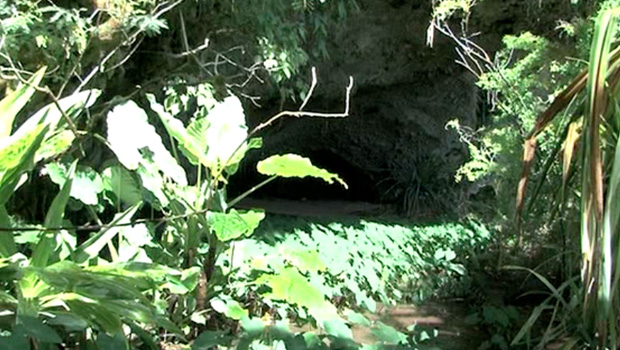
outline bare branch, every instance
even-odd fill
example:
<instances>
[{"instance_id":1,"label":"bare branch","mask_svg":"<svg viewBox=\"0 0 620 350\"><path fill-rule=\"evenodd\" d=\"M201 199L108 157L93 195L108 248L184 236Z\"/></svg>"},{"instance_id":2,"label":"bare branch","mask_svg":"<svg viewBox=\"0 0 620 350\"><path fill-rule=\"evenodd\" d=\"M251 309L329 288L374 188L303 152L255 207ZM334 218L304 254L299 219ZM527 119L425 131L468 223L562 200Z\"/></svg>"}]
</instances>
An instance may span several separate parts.
<instances>
[{"instance_id":1,"label":"bare branch","mask_svg":"<svg viewBox=\"0 0 620 350\"><path fill-rule=\"evenodd\" d=\"M210 44L208 38L206 38L204 44L203 44L193 49L178 53L166 54L171 57L176 58L181 58L186 57L190 55L195 55L195 54L208 48L209 44Z\"/></svg>"},{"instance_id":2,"label":"bare branch","mask_svg":"<svg viewBox=\"0 0 620 350\"><path fill-rule=\"evenodd\" d=\"M312 67L312 83L310 88L305 99L299 109L299 111L302 111L307 104L309 100L313 93L315 86L316 88L317 82L316 71L316 67Z\"/></svg>"},{"instance_id":3,"label":"bare branch","mask_svg":"<svg viewBox=\"0 0 620 350\"><path fill-rule=\"evenodd\" d=\"M283 111L277 114L265 122L259 125L251 132L249 137L255 134L266 127L270 125L277 120L285 116L289 116L298 118L303 117L310 117L333 118L341 118L349 116L350 102L350 95L354 82L353 77L349 77L349 84L346 89L345 104L345 109L343 113L326 113L297 111Z\"/></svg>"}]
</instances>

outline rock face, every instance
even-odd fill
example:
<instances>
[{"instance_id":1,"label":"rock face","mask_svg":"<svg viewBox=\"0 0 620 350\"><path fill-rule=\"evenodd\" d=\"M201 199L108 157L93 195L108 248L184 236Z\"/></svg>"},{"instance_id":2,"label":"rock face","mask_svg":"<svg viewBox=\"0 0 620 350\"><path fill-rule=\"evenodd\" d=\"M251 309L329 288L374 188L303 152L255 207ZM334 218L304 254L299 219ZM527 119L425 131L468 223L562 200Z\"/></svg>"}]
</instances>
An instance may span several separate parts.
<instances>
[{"instance_id":1,"label":"rock face","mask_svg":"<svg viewBox=\"0 0 620 350\"><path fill-rule=\"evenodd\" d=\"M351 116L344 119L286 119L264 133L265 146L263 150L250 155L241 175L245 188L259 180L253 177L251 168L257 160L271 154L293 152L311 158L315 164L340 174L351 185L348 191L316 181L278 180L259 193L265 196L317 199L349 199L400 204L409 212L433 205L442 211L454 206L457 185L454 181L455 170L468 158L467 149L459 140L454 130L446 130L447 121L458 119L461 125L477 127L478 93L474 76L455 62L455 43L436 32L433 48L426 44L432 2L428 0L356 0L360 10L352 13L344 23L338 23L330 29L331 37L328 49L331 59L312 63L318 70L318 85L312 102L306 110L329 112L342 112L345 87L349 76L354 76L355 86L351 98ZM566 0L514 0L496 1L479 1L470 19L470 32L482 32L476 39L492 55L500 46L503 35L529 30L548 37L556 35L555 26L559 17L569 19L578 11ZM279 110L275 108L251 113L250 124L256 124ZM585 8L590 8L589 1L579 3Z\"/></svg>"},{"instance_id":2,"label":"rock face","mask_svg":"<svg viewBox=\"0 0 620 350\"><path fill-rule=\"evenodd\" d=\"M262 191L263 195L293 198L326 199L342 198L375 202L401 202L415 195L421 202L434 198L439 198L446 189L454 187L454 172L466 160L467 152L453 130L446 130L445 125L449 120L458 119L461 124L472 125L476 122L477 90L473 76L455 64L452 43L439 37L432 49L426 45L426 34L431 10L428 1L389 1L359 0L360 10L335 28L329 47L331 60L313 63L318 67L318 85L312 102L306 110L340 113L344 107L344 91L350 75L355 78L355 86L351 98L350 114L349 118L335 119L308 118L283 120L266 132L264 149L248 156L248 168L260 158L271 154L293 152L311 158L315 164L340 174L350 186L348 191L316 181L279 180ZM252 114L252 121L265 120L269 112L260 111ZM241 175L247 180L252 172L247 169Z\"/></svg>"}]
</instances>

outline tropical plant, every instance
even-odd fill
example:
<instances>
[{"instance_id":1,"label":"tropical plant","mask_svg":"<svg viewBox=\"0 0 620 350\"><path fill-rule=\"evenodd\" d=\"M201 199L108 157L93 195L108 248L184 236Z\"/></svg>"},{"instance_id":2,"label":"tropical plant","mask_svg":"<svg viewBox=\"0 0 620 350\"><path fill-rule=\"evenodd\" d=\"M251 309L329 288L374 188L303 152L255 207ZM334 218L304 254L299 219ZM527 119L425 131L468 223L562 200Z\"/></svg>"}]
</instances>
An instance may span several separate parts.
<instances>
[{"instance_id":1,"label":"tropical plant","mask_svg":"<svg viewBox=\"0 0 620 350\"><path fill-rule=\"evenodd\" d=\"M618 338L619 327L618 317L620 310L617 290L620 283L620 251L617 244L620 240L618 201L620 197L620 160L619 143L620 118L617 105L620 49L617 44L617 18L620 13L620 7L614 7L600 12L596 20L590 54L589 67L576 77L571 84L558 95L548 109L541 114L524 145L524 169L518 192L517 202L518 216L521 214L529 172L532 166L537 140L541 133L554 119L563 119L566 130L562 139L563 157L563 172L561 193L566 194L571 187L577 193L580 204L581 242L581 288L576 296L581 304L580 327L583 342L596 349L617 348L620 344ZM560 308L577 311L566 303L560 303ZM570 196L563 194L564 203L571 202ZM553 298L562 298L553 288ZM558 332L557 328L550 328L548 332ZM577 164L576 170L572 171L573 161ZM566 206L561 206L565 210L571 210Z\"/></svg>"},{"instance_id":2,"label":"tropical plant","mask_svg":"<svg viewBox=\"0 0 620 350\"><path fill-rule=\"evenodd\" d=\"M205 325L213 310L234 321L250 315L231 295L228 279L236 268L217 265L221 253L231 242L250 235L264 216L264 212L255 210L243 212L230 208L225 192L227 177L233 173L247 150L261 144L255 139L250 141L240 101L233 95L218 103L207 88L201 87L197 95L204 103L186 128L150 95L148 99L176 144L173 158L148 120L146 113L132 101L123 102L107 114L108 133L106 143L118 158L118 163L110 163L101 173L82 165L66 153L78 131L71 130L76 117L96 100L99 91L86 91L51 104L25 121L16 132L10 134L15 116L28 103L45 71L41 69L33 78L2 101L3 115L2 173L0 184L2 203L0 224L6 231L0 240L1 265L4 288L1 300L7 307L3 329L8 331L0 340L4 343L17 345L19 349L85 342L129 347L128 334L121 326L126 325L150 348L156 348L150 326L157 326L172 332L181 341L194 330L181 330L168 320L168 311L181 318L178 323L187 325L187 321ZM270 297L308 310L315 320L331 324L341 321L334 308L317 289L307 283L304 270L293 265L280 275L258 273L250 283L271 288ZM44 166L45 171L60 187L60 192L52 202L44 223L23 228L4 206L35 164L44 160L53 160ZM279 176L294 177L312 176L346 185L338 176L313 166L309 160L295 155L269 157L258 164L258 171L269 176L264 185ZM78 243L70 232L76 229L63 219L70 200L78 200L72 208L86 210L97 223L83 243ZM132 218L145 201L165 214L166 230L158 235L148 220L135 222ZM188 184L185 171L179 164L180 156L197 166L197 174L193 184ZM106 208L100 201L108 201L118 212L107 225L98 215ZM314 290L313 298L300 298L300 293L290 293L289 288L308 293ZM182 108L170 101L186 101L185 97L167 100L167 109ZM132 137L134 132L140 132L141 138Z\"/></svg>"},{"instance_id":3,"label":"tropical plant","mask_svg":"<svg viewBox=\"0 0 620 350\"><path fill-rule=\"evenodd\" d=\"M97 255L90 241L78 247L74 237L62 227L64 214L71 192L78 161L70 165L60 191L53 200L42 225L31 226L27 231L12 230L17 224L9 214L5 206L16 189L25 183L36 163L58 157L66 152L76 136L70 126L84 109L92 105L99 95L99 91L87 91L63 99L43 108L24 122L15 132L11 133L14 120L20 110L29 103L46 69L41 69L28 81L1 101L2 114L2 135L0 153L2 161L0 177L0 225L4 228L0 240L0 267L4 292L0 292L3 309L1 324L4 333L0 340L1 347L14 349L49 348L64 341L58 332L68 332L78 336L74 341L88 338L101 344L119 344L127 341L121 332L121 324L129 324L137 330L144 332L137 324L152 323L174 330L174 326L162 320L143 292L155 288L176 274L172 270L149 265L126 265L88 266L84 261ZM115 221L127 220L126 212ZM93 334L88 334L87 329L99 331Z\"/></svg>"}]
</instances>

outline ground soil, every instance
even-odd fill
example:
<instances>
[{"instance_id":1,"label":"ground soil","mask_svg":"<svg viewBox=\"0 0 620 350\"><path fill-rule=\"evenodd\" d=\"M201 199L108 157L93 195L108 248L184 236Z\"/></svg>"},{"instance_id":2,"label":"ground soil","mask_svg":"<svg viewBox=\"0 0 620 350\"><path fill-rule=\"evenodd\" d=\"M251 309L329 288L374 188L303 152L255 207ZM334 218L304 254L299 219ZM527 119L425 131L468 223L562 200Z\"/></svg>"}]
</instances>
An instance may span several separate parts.
<instances>
[{"instance_id":1,"label":"ground soil","mask_svg":"<svg viewBox=\"0 0 620 350\"><path fill-rule=\"evenodd\" d=\"M468 309L465 305L453 302L427 302L422 305L398 305L391 307L383 307L379 309L377 314L366 314L368 318L375 322L382 322L404 332L410 326L414 324L426 330L437 330L437 337L421 344L421 349L461 350L468 349L477 349L485 339L484 334L464 321L467 315ZM375 344L376 339L368 328L354 326L353 331L354 339L363 344Z\"/></svg>"},{"instance_id":2,"label":"ground soil","mask_svg":"<svg viewBox=\"0 0 620 350\"><path fill-rule=\"evenodd\" d=\"M246 198L235 206L242 209L261 208L268 213L296 216L315 217L328 217L373 216L381 216L396 215L396 210L393 205L362 202L354 202L331 200L298 200L276 199L260 199Z\"/></svg>"}]
</instances>

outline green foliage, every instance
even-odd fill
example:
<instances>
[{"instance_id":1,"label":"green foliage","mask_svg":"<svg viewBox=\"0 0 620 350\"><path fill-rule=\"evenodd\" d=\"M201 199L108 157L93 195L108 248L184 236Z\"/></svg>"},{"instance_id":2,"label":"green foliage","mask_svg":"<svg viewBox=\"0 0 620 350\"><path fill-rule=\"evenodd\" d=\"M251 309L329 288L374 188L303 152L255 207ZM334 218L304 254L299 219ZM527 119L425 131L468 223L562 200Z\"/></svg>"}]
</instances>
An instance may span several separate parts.
<instances>
[{"instance_id":1,"label":"green foliage","mask_svg":"<svg viewBox=\"0 0 620 350\"><path fill-rule=\"evenodd\" d=\"M215 346L244 349L287 348L303 349L358 348L352 338L351 323L366 324L381 342L370 347L415 347L427 334L413 338L381 322L371 322L353 311L342 314L338 308L347 305L375 311L377 301L418 300L458 290L468 283L466 264L487 245L489 232L477 223L411 228L370 223L313 225L310 230L253 235L266 216L261 210L233 210L239 199L278 177L314 177L347 187L343 179L297 155L277 155L261 161L256 168L269 178L232 201L225 195L228 180L248 151L261 145L260 139L250 139L241 101L227 89L241 68L243 79L254 76L256 66L267 71L286 97L298 81L287 84L312 56L326 58L331 16L344 20L354 1L274 1L241 5L230 1L190 3L197 13L206 8L214 42L241 46L244 50L200 50L191 53L203 73L214 73L210 83L197 83L198 75L187 78L191 83L166 76L164 94L110 100L85 120L77 118L102 94L97 90L83 90L94 74L106 73L125 62L144 36L162 35L169 23L161 18L161 2L146 0L112 1L93 9L80 8L79 3L58 1L59 6L26 0L0 1L0 34L2 41L0 64L16 80L45 64L50 68L39 70L20 86L7 83L7 98L1 102L0 138L0 227L15 231L0 235L0 348L41 349L82 347L103 349L160 348L169 344L203 350ZM30 222L11 210L11 195L36 175L52 181L59 189L41 215L44 219ZM84 137L91 137L109 149L113 158L100 163L84 157ZM42 83L53 102L26 119L18 113L38 108L33 101L36 86ZM321 331L298 334L290 329L289 322L308 323ZM95 130L81 130L101 121L107 129L105 138ZM174 17L183 21L192 14L180 8ZM79 85L75 94L65 96L74 85ZM188 34L183 26L174 33ZM249 55L234 56L246 49ZM221 28L234 28L233 35Z\"/></svg>"},{"instance_id":2,"label":"green foliage","mask_svg":"<svg viewBox=\"0 0 620 350\"><path fill-rule=\"evenodd\" d=\"M514 191L519 180L520 171L519 166L522 140L533 126L540 112L568 81L566 75L577 71L579 65L561 56L564 49L553 45L545 39L526 32L517 36L505 36L504 41L504 49L497 53L498 69L489 71L482 75L478 83L484 90L498 94L490 124L474 133L455 126L459 131L462 140L466 142L470 151L471 160L458 171L457 177L474 182L484 178L490 179L498 198L507 199L500 201L501 213L505 215L513 210ZM543 139L538 145L544 157L551 156L555 147L555 141ZM555 125L546 132L550 135L560 133L565 125ZM536 206L535 210L547 209ZM554 196L553 192L546 192L550 196ZM558 167L551 170L558 173Z\"/></svg>"},{"instance_id":3,"label":"green foliage","mask_svg":"<svg viewBox=\"0 0 620 350\"><path fill-rule=\"evenodd\" d=\"M194 42L202 42L205 38L203 32L215 33L208 37L215 52L204 51L200 57L203 62L214 62L216 66L213 73L219 76L230 89L237 90L240 85L245 86L255 73L268 76L282 99L293 98L304 98L308 88L307 79L302 78L304 70L311 59L326 59L330 57L327 46L330 33L347 19L348 13L358 8L355 0L276 0L268 2L246 3L242 5L228 1L199 2L201 8L208 16L208 21L201 20L192 22L203 30L195 33ZM220 31L219 28L241 28L240 30ZM217 56L226 52L226 62Z\"/></svg>"},{"instance_id":4,"label":"green foliage","mask_svg":"<svg viewBox=\"0 0 620 350\"><path fill-rule=\"evenodd\" d=\"M485 328L489 334L489 339L484 341L479 347L480 350L493 349L510 349L512 339L514 338L519 320L519 314L516 308L512 306L505 306L499 307L488 304L482 306L481 310L470 314L466 319L467 324Z\"/></svg>"},{"instance_id":5,"label":"green foliage","mask_svg":"<svg viewBox=\"0 0 620 350\"><path fill-rule=\"evenodd\" d=\"M474 0L433 0L433 13L432 17L439 20L443 21L455 16L456 14L468 16L470 13L472 8L476 1Z\"/></svg>"},{"instance_id":6,"label":"green foliage","mask_svg":"<svg viewBox=\"0 0 620 350\"><path fill-rule=\"evenodd\" d=\"M409 228L401 225L392 225L363 221L356 223L309 224L301 219L286 224L266 223L256 238L242 241L235 248L233 266L238 266L243 274L252 275L252 269L261 269L279 274L286 266L293 265L310 276L310 281L319 287L328 298L343 296L355 305L374 311L377 299L389 304L399 300L410 300L421 301L435 295L453 295L459 291L458 285L467 283L468 278L464 264L468 264L474 255L480 254L490 237L485 228L473 223L469 226L447 224L434 226ZM316 265L314 270L306 270L304 260L315 261L318 256L322 264ZM292 230L279 227L309 227ZM299 252L307 252L301 260Z\"/></svg>"},{"instance_id":7,"label":"green foliage","mask_svg":"<svg viewBox=\"0 0 620 350\"><path fill-rule=\"evenodd\" d=\"M617 348L620 343L617 336L618 328L615 316L618 312L617 296L614 292L620 284L620 259L618 249L612 242L617 242L620 230L617 224L618 213L616 204L620 174L620 159L617 155L619 117L616 108L607 103L617 95L617 60L617 19L620 14L620 6L600 12L595 22L588 70L579 74L539 118L524 147L524 170L523 187L527 183L529 164L534 155L536 140L555 118L568 123L576 121L573 125L583 124L575 131L576 137L569 132L565 140L562 194L570 185L579 193L580 207L582 275L581 288L571 291L583 310L578 322L582 338L574 343L582 343L595 348ZM563 302L556 307L565 319L572 319L574 311L554 287L547 282L546 284L553 293L553 298ZM569 176L573 158L578 158L576 167L580 175L581 185L574 185ZM560 112L576 107L575 114L568 117ZM546 332L542 344L554 336ZM573 157L573 147L579 147L580 151ZM563 318L561 332L575 332L564 328ZM522 201L524 193L522 189L518 200ZM567 210L565 204L561 203L561 210ZM569 280L558 289L565 289ZM547 281L541 276L535 275L542 281ZM530 329L530 323L523 328Z\"/></svg>"},{"instance_id":8,"label":"green foliage","mask_svg":"<svg viewBox=\"0 0 620 350\"><path fill-rule=\"evenodd\" d=\"M90 205L98 205L96 189L93 196L87 185L92 183L92 171L82 171L83 177L77 177L77 160L68 167L50 164L49 170L61 189L52 201L42 226L33 227L31 234L14 235L10 232L3 232L0 242L0 283L4 288L1 302L5 311L0 326L3 332L0 342L29 349L31 344L37 347L45 347L63 342L60 331L81 334L89 330L119 334L123 323L135 322L156 324L176 333L175 327L164 319L143 293L162 286L167 279L174 279L175 272L153 264L133 265L129 264L92 266L81 264L89 258L96 258L103 246L110 243L112 238L105 230L80 246L67 231L58 228L63 225L65 212L71 195ZM0 190L3 194L0 210L0 222L5 229L15 226L4 206L17 186L21 185L36 161L57 156L66 151L66 143L49 142L68 129L67 118L74 118L93 102L93 91L72 96L44 108L28 119L11 135L4 135L0 152L3 163ZM1 104L10 112L2 116L8 119L4 127L9 133L15 115L32 96L32 91L18 89L23 96L8 96ZM45 149L45 156L36 157L40 149ZM85 187L73 192L76 185ZM103 335L97 343L105 343ZM27 251L28 257L21 253Z\"/></svg>"},{"instance_id":9,"label":"green foliage","mask_svg":"<svg viewBox=\"0 0 620 350\"><path fill-rule=\"evenodd\" d=\"M80 7L78 3L65 6L53 4L42 4L36 1L25 0L0 1L0 34L3 38L1 50L3 54L0 64L4 67L19 67L26 70L34 70L43 65L49 67L51 83L63 83L70 80L75 73L82 74L82 69L90 69L100 59L99 52L103 53L102 58L116 47L107 48L102 43L106 41L114 42L113 38L123 31L127 33L144 33L150 36L160 34L167 26L165 21L153 15L158 2L151 0L126 0L107 3L95 3L95 8ZM93 9L102 12L104 16L93 14ZM7 57L13 58L14 62L10 62Z\"/></svg>"},{"instance_id":10,"label":"green foliage","mask_svg":"<svg viewBox=\"0 0 620 350\"><path fill-rule=\"evenodd\" d=\"M87 47L90 35L88 30L93 28L77 9L65 9L54 6L39 6L35 1L20 0L16 1L0 1L0 35L5 38L2 50L10 57L17 58L19 63L23 64L25 69L32 69L41 65L46 65L53 71L60 70L54 75L60 78L68 75L71 68L77 63L78 57L84 53ZM9 62L4 58L0 61L3 66L8 66Z\"/></svg>"}]
</instances>

